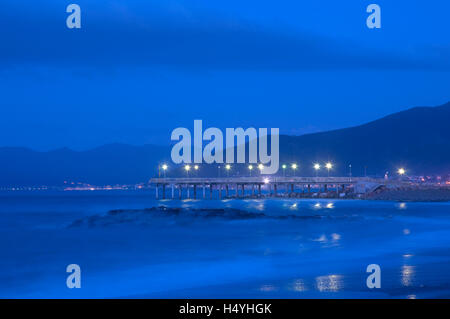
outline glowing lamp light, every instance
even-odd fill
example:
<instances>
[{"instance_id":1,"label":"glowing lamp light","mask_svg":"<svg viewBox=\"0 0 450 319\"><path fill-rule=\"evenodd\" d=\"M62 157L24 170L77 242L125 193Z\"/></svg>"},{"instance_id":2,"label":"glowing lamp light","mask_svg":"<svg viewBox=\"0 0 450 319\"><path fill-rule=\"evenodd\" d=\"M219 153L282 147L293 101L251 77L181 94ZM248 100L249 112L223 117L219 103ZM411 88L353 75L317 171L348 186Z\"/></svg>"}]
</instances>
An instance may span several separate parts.
<instances>
[{"instance_id":1,"label":"glowing lamp light","mask_svg":"<svg viewBox=\"0 0 450 319\"><path fill-rule=\"evenodd\" d=\"M320 164L316 163L315 165L314 163L314 168L315 170L319 170L321 168Z\"/></svg>"},{"instance_id":2,"label":"glowing lamp light","mask_svg":"<svg viewBox=\"0 0 450 319\"><path fill-rule=\"evenodd\" d=\"M230 170L231 169L231 165L228 164L225 166L226 170Z\"/></svg>"},{"instance_id":3,"label":"glowing lamp light","mask_svg":"<svg viewBox=\"0 0 450 319\"><path fill-rule=\"evenodd\" d=\"M265 184L267 184L271 181L267 178L265 178L264 181Z\"/></svg>"},{"instance_id":4,"label":"glowing lamp light","mask_svg":"<svg viewBox=\"0 0 450 319\"><path fill-rule=\"evenodd\" d=\"M168 169L168 165L164 164L163 163L162 168L164 171Z\"/></svg>"},{"instance_id":5,"label":"glowing lamp light","mask_svg":"<svg viewBox=\"0 0 450 319\"><path fill-rule=\"evenodd\" d=\"M259 164L258 167L259 170L263 170L264 169L264 165L263 164Z\"/></svg>"},{"instance_id":6,"label":"glowing lamp light","mask_svg":"<svg viewBox=\"0 0 450 319\"><path fill-rule=\"evenodd\" d=\"M196 164L194 167L195 170L198 170L199 168L198 164L197 166Z\"/></svg>"},{"instance_id":7,"label":"glowing lamp light","mask_svg":"<svg viewBox=\"0 0 450 319\"><path fill-rule=\"evenodd\" d=\"M328 170L331 169L333 167L332 163L328 162L328 164L327 162L325 166Z\"/></svg>"},{"instance_id":8,"label":"glowing lamp light","mask_svg":"<svg viewBox=\"0 0 450 319\"><path fill-rule=\"evenodd\" d=\"M249 170L252 170L254 168L252 167L254 166L250 165L248 166Z\"/></svg>"},{"instance_id":9,"label":"glowing lamp light","mask_svg":"<svg viewBox=\"0 0 450 319\"><path fill-rule=\"evenodd\" d=\"M187 165L184 167L186 171L189 171L191 169L190 165Z\"/></svg>"},{"instance_id":10,"label":"glowing lamp light","mask_svg":"<svg viewBox=\"0 0 450 319\"><path fill-rule=\"evenodd\" d=\"M398 169L398 174L400 175L404 175L406 172L407 171L403 168L399 168L401 169Z\"/></svg>"},{"instance_id":11,"label":"glowing lamp light","mask_svg":"<svg viewBox=\"0 0 450 319\"><path fill-rule=\"evenodd\" d=\"M297 163L296 165L295 163L291 165L292 169L295 169L293 170L297 169Z\"/></svg>"}]
</instances>

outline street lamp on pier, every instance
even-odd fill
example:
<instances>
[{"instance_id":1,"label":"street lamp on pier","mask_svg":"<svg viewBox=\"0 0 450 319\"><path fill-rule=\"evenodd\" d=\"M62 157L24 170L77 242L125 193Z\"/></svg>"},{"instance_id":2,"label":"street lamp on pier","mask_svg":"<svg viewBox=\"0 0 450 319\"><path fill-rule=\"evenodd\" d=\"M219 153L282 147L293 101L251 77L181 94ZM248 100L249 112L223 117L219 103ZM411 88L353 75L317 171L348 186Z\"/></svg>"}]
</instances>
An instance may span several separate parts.
<instances>
[{"instance_id":1,"label":"street lamp on pier","mask_svg":"<svg viewBox=\"0 0 450 319\"><path fill-rule=\"evenodd\" d=\"M166 170L168 169L168 165L164 164L160 167L163 169L163 177L166 178Z\"/></svg>"},{"instance_id":2,"label":"street lamp on pier","mask_svg":"<svg viewBox=\"0 0 450 319\"><path fill-rule=\"evenodd\" d=\"M316 172L316 177L318 177L318 171L319 171L321 167L320 164L316 163L314 164L314 168Z\"/></svg>"},{"instance_id":3,"label":"street lamp on pier","mask_svg":"<svg viewBox=\"0 0 450 319\"><path fill-rule=\"evenodd\" d=\"M197 177L198 177L198 173L199 167L198 165L194 165L195 175Z\"/></svg>"},{"instance_id":4,"label":"street lamp on pier","mask_svg":"<svg viewBox=\"0 0 450 319\"><path fill-rule=\"evenodd\" d=\"M327 162L325 166L327 168L328 174L328 178L330 174L329 174L331 169L333 168L333 164L331 162Z\"/></svg>"},{"instance_id":5,"label":"street lamp on pier","mask_svg":"<svg viewBox=\"0 0 450 319\"><path fill-rule=\"evenodd\" d=\"M296 175L296 171L298 167L296 163L293 163L291 166L291 167L293 170L293 175L295 176Z\"/></svg>"},{"instance_id":6,"label":"street lamp on pier","mask_svg":"<svg viewBox=\"0 0 450 319\"><path fill-rule=\"evenodd\" d=\"M261 175L264 168L264 165L263 164L259 164L258 166L258 170L259 168Z\"/></svg>"},{"instance_id":7,"label":"street lamp on pier","mask_svg":"<svg viewBox=\"0 0 450 319\"><path fill-rule=\"evenodd\" d=\"M225 167L227 173L227 177L229 177L229 172L231 168L231 165L227 164Z\"/></svg>"}]
</instances>

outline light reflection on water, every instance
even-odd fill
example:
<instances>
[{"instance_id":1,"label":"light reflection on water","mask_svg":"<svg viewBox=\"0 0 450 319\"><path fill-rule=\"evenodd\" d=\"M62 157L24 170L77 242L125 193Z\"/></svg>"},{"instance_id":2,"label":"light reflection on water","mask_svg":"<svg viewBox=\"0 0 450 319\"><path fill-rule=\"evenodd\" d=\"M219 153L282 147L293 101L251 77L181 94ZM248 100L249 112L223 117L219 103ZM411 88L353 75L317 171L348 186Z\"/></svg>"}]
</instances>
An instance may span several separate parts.
<instances>
[{"instance_id":1,"label":"light reflection on water","mask_svg":"<svg viewBox=\"0 0 450 319\"><path fill-rule=\"evenodd\" d=\"M267 292L277 291L275 290L279 289L273 285L264 285L260 287L260 291Z\"/></svg>"},{"instance_id":2,"label":"light reflection on water","mask_svg":"<svg viewBox=\"0 0 450 319\"><path fill-rule=\"evenodd\" d=\"M315 239L311 239L314 241L320 242L323 243L327 242L327 238L325 234L322 234L321 236Z\"/></svg>"},{"instance_id":3,"label":"light reflection on water","mask_svg":"<svg viewBox=\"0 0 450 319\"><path fill-rule=\"evenodd\" d=\"M265 205L262 203L261 203L255 206L256 211L257 210L260 211L264 211L265 209Z\"/></svg>"},{"instance_id":4,"label":"light reflection on water","mask_svg":"<svg viewBox=\"0 0 450 319\"><path fill-rule=\"evenodd\" d=\"M407 208L406 203L399 203L398 206L399 209L403 209L402 210Z\"/></svg>"},{"instance_id":5,"label":"light reflection on water","mask_svg":"<svg viewBox=\"0 0 450 319\"><path fill-rule=\"evenodd\" d=\"M306 285L305 284L304 280L300 279L296 279L292 284L292 289L299 292L307 291L308 289Z\"/></svg>"},{"instance_id":6,"label":"light reflection on water","mask_svg":"<svg viewBox=\"0 0 450 319\"><path fill-rule=\"evenodd\" d=\"M403 265L401 269L401 282L403 286L407 287L412 286L413 282L414 282L416 270L414 269L417 267L408 265Z\"/></svg>"},{"instance_id":7,"label":"light reflection on water","mask_svg":"<svg viewBox=\"0 0 450 319\"><path fill-rule=\"evenodd\" d=\"M332 202L330 202L326 204L323 207L322 203L319 203L319 202L312 205L312 208L316 210L324 208L329 209L334 209L335 207L334 203Z\"/></svg>"},{"instance_id":8,"label":"light reflection on water","mask_svg":"<svg viewBox=\"0 0 450 319\"><path fill-rule=\"evenodd\" d=\"M339 240L341 239L341 235L337 233L333 233L328 236L324 234L323 234L317 238L312 239L312 241L323 243L328 243L330 242L335 245L338 244Z\"/></svg>"},{"instance_id":9,"label":"light reflection on water","mask_svg":"<svg viewBox=\"0 0 450 319\"><path fill-rule=\"evenodd\" d=\"M337 292L343 289L344 284L343 283L343 276L334 274L332 275L322 276L316 277L316 289L320 291L321 292Z\"/></svg>"},{"instance_id":10,"label":"light reflection on water","mask_svg":"<svg viewBox=\"0 0 450 319\"><path fill-rule=\"evenodd\" d=\"M336 242L340 240L341 236L340 234L334 233L332 235L331 233L332 240Z\"/></svg>"}]
</instances>

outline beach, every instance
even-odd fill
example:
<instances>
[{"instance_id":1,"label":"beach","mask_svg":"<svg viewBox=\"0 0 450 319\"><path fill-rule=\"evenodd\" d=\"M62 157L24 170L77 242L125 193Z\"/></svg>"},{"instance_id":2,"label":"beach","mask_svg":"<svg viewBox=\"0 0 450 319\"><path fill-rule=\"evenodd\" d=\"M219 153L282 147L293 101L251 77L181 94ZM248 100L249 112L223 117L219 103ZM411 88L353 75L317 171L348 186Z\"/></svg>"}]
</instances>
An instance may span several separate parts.
<instances>
[{"instance_id":1,"label":"beach","mask_svg":"<svg viewBox=\"0 0 450 319\"><path fill-rule=\"evenodd\" d=\"M3 257L0 263L0 297L7 298L220 298L440 298L450 296L450 275L447 271L450 266L450 203L414 203L379 201L323 199L278 199L210 200L155 200L146 192L44 192L24 194L2 194L0 204L1 249ZM67 276L66 267L70 264L79 264L82 274L81 289L68 289L65 284ZM366 285L368 264L377 264L381 266L382 285L380 289L369 289Z\"/></svg>"}]
</instances>

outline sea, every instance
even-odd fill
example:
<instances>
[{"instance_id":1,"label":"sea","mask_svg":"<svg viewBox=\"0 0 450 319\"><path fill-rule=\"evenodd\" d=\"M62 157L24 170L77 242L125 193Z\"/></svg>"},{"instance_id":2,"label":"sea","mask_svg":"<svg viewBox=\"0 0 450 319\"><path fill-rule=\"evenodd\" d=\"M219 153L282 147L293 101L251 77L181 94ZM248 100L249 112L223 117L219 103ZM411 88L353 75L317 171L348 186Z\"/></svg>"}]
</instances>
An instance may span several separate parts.
<instances>
[{"instance_id":1,"label":"sea","mask_svg":"<svg viewBox=\"0 0 450 319\"><path fill-rule=\"evenodd\" d=\"M363 200L268 198L264 199L182 200L156 200L152 191L13 191L0 193L0 298L411 298L450 298L450 203L369 201ZM80 267L80 288L69 288L67 267L74 264ZM372 273L371 265L378 265L379 288L368 285L368 278ZM174 214L170 208L178 209Z\"/></svg>"}]
</instances>

